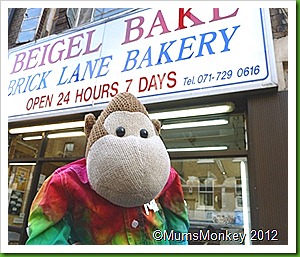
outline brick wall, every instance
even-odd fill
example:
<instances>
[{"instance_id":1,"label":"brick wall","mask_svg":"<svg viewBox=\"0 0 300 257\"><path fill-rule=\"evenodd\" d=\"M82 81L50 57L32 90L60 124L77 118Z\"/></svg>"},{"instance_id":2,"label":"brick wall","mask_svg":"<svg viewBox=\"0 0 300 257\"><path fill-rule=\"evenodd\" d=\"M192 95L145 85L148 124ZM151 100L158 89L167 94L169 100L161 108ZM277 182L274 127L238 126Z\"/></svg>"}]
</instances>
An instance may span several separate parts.
<instances>
[{"instance_id":1,"label":"brick wall","mask_svg":"<svg viewBox=\"0 0 300 257\"><path fill-rule=\"evenodd\" d=\"M275 54L278 83L278 91L284 91L288 90L288 8L271 8L270 13L272 29Z\"/></svg>"},{"instance_id":2,"label":"brick wall","mask_svg":"<svg viewBox=\"0 0 300 257\"><path fill-rule=\"evenodd\" d=\"M288 12L287 8L270 8L270 12L271 22L272 26L273 38L276 39L287 36L288 34Z\"/></svg>"},{"instance_id":3,"label":"brick wall","mask_svg":"<svg viewBox=\"0 0 300 257\"><path fill-rule=\"evenodd\" d=\"M58 8L55 15L51 32L49 33L52 34L58 34L69 29L70 28L67 19L66 12L67 8Z\"/></svg>"},{"instance_id":4,"label":"brick wall","mask_svg":"<svg viewBox=\"0 0 300 257\"><path fill-rule=\"evenodd\" d=\"M18 37L19 32L23 19L26 8L16 8L15 11L14 15L11 21L11 25L9 29L8 38L8 48L10 49L16 47L16 41Z\"/></svg>"}]
</instances>

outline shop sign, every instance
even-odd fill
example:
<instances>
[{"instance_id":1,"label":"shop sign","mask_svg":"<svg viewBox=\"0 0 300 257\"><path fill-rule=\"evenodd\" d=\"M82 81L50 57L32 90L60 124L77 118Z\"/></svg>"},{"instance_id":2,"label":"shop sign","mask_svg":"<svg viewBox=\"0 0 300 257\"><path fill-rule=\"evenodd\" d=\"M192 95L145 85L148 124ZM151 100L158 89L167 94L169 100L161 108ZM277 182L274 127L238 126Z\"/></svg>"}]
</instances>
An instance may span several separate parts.
<instances>
[{"instance_id":1,"label":"shop sign","mask_svg":"<svg viewBox=\"0 0 300 257\"><path fill-rule=\"evenodd\" d=\"M147 9L122 18L104 23L96 23L55 36L50 37L13 49L9 53L9 74L7 98L10 104L9 113L9 121L13 121L66 114L101 110L118 93L126 91L133 93L145 104L150 103L252 90L277 86L272 36L268 9L227 7L213 8L197 4L197 7L187 8Z\"/></svg>"}]
</instances>

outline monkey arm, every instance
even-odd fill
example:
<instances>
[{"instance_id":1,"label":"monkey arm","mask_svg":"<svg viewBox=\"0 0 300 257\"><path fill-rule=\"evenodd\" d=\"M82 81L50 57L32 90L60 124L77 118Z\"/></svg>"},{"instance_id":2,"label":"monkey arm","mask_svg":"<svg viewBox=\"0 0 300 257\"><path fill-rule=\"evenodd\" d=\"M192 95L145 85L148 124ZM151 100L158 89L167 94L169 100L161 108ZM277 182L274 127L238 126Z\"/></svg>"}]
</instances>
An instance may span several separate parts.
<instances>
[{"instance_id":1,"label":"monkey arm","mask_svg":"<svg viewBox=\"0 0 300 257\"><path fill-rule=\"evenodd\" d=\"M59 174L55 173L44 182L41 188L37 194L32 204L30 212L29 221L29 237L26 244L31 245L52 245L57 244L64 245L69 244L68 241L70 234L71 228L63 217L65 216L68 210L68 199Z\"/></svg>"},{"instance_id":2,"label":"monkey arm","mask_svg":"<svg viewBox=\"0 0 300 257\"><path fill-rule=\"evenodd\" d=\"M178 173L172 168L171 169L170 176L166 186L163 191L159 199L161 205L164 211L167 225L168 232L172 231L172 230L176 233L180 233L183 235L188 232L189 226L188 214L186 206L184 201L184 197L180 180ZM175 240L168 243L172 244L188 244L186 238L182 241Z\"/></svg>"}]
</instances>

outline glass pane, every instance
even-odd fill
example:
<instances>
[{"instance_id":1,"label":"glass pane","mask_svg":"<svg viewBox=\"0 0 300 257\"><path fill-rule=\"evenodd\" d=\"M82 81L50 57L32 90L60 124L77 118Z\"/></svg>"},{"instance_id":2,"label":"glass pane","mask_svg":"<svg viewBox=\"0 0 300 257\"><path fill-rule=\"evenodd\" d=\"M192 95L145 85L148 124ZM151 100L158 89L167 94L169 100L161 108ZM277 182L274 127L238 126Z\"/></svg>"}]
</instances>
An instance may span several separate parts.
<instances>
[{"instance_id":1,"label":"glass pane","mask_svg":"<svg viewBox=\"0 0 300 257\"><path fill-rule=\"evenodd\" d=\"M67 15L68 20L72 28L73 27L75 26L75 23L78 11L79 8L68 8L66 13Z\"/></svg>"},{"instance_id":2,"label":"glass pane","mask_svg":"<svg viewBox=\"0 0 300 257\"><path fill-rule=\"evenodd\" d=\"M24 42L33 40L35 35L35 30L30 30L32 31L24 31L20 32L18 37L17 42Z\"/></svg>"},{"instance_id":3,"label":"glass pane","mask_svg":"<svg viewBox=\"0 0 300 257\"><path fill-rule=\"evenodd\" d=\"M91 8L81 8L79 17L78 26L84 24L89 23L91 20L92 13L93 9Z\"/></svg>"},{"instance_id":4,"label":"glass pane","mask_svg":"<svg viewBox=\"0 0 300 257\"><path fill-rule=\"evenodd\" d=\"M42 167L39 179L37 190L39 190L45 180L46 179L57 169L67 164L69 162L44 162L42 166Z\"/></svg>"},{"instance_id":5,"label":"glass pane","mask_svg":"<svg viewBox=\"0 0 300 257\"><path fill-rule=\"evenodd\" d=\"M19 243L20 238L20 234L16 232L12 231L8 231L8 244L11 245L18 245Z\"/></svg>"},{"instance_id":6,"label":"glass pane","mask_svg":"<svg viewBox=\"0 0 300 257\"><path fill-rule=\"evenodd\" d=\"M224 158L220 159L215 158L211 159L206 159L174 160L171 163L181 177L184 196L187 205L191 227L191 232L202 230L204 235L208 229L217 233L234 232L245 234L249 233L250 224L249 223L249 209L247 177L245 166L246 162L246 158ZM240 244L239 240L210 240L204 237L204 240L191 243L205 244Z\"/></svg>"},{"instance_id":7,"label":"glass pane","mask_svg":"<svg viewBox=\"0 0 300 257\"><path fill-rule=\"evenodd\" d=\"M94 15L94 21L109 17L114 15L119 14L128 10L130 10L130 8L95 8Z\"/></svg>"},{"instance_id":8,"label":"glass pane","mask_svg":"<svg viewBox=\"0 0 300 257\"><path fill-rule=\"evenodd\" d=\"M26 12L25 17L29 18L34 17L40 16L42 9L43 8L28 8Z\"/></svg>"},{"instance_id":9,"label":"glass pane","mask_svg":"<svg viewBox=\"0 0 300 257\"><path fill-rule=\"evenodd\" d=\"M68 136L61 138L49 138L48 141L45 154L45 157L84 157L85 151L86 138L85 135L81 135L83 136L73 137L68 137Z\"/></svg>"},{"instance_id":10,"label":"glass pane","mask_svg":"<svg viewBox=\"0 0 300 257\"><path fill-rule=\"evenodd\" d=\"M161 132L162 137L167 149L190 148L215 147L227 147L227 150L246 150L246 146L244 114L221 114L216 117L209 119L201 116L189 117L178 119L166 119L162 121L163 124ZM209 121L217 121L220 120L225 120L227 123L221 125L199 126L193 126L188 128L180 127L170 129L166 129L166 125L194 124L198 122Z\"/></svg>"},{"instance_id":11,"label":"glass pane","mask_svg":"<svg viewBox=\"0 0 300 257\"><path fill-rule=\"evenodd\" d=\"M24 219L25 206L26 206L28 195L31 185L32 177L35 166L33 165L10 165L8 169L9 176L8 177L8 224L9 226L13 226L22 227Z\"/></svg>"},{"instance_id":12,"label":"glass pane","mask_svg":"<svg viewBox=\"0 0 300 257\"><path fill-rule=\"evenodd\" d=\"M38 153L41 143L42 136L41 135L33 134L26 134L26 136L20 135L15 135L11 136L10 140L9 153L9 160L13 159L32 158L36 158L38 154ZM38 139L35 138L40 138Z\"/></svg>"},{"instance_id":13,"label":"glass pane","mask_svg":"<svg viewBox=\"0 0 300 257\"><path fill-rule=\"evenodd\" d=\"M27 19L23 21L22 26L22 32L23 30L27 30L34 29L35 30L37 26L39 19L40 18L35 18L31 19Z\"/></svg>"}]
</instances>

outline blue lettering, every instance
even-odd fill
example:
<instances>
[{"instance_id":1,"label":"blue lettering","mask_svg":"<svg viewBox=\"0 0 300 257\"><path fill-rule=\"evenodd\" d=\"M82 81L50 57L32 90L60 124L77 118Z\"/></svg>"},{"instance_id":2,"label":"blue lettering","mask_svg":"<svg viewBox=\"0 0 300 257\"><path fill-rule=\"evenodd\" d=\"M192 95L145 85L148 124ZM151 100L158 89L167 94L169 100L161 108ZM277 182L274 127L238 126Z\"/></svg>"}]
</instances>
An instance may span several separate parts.
<instances>
[{"instance_id":1,"label":"blue lettering","mask_svg":"<svg viewBox=\"0 0 300 257\"><path fill-rule=\"evenodd\" d=\"M35 89L37 85L37 84L33 87L35 88L31 88L32 83L36 76L40 77L40 74L38 73L34 75L28 88L30 92L34 90L35 90Z\"/></svg>"},{"instance_id":2,"label":"blue lettering","mask_svg":"<svg viewBox=\"0 0 300 257\"><path fill-rule=\"evenodd\" d=\"M43 89L46 88L47 88L45 78L46 80L46 78L50 73L52 70L51 70L47 72L45 72L43 73L42 78L40 82L39 87L38 86L37 90L41 89L42 82L44 84Z\"/></svg>"},{"instance_id":3,"label":"blue lettering","mask_svg":"<svg viewBox=\"0 0 300 257\"><path fill-rule=\"evenodd\" d=\"M148 65L145 67L153 66L151 60L151 46L150 46L144 56L138 68L136 69L140 69L142 64L144 61L148 61Z\"/></svg>"},{"instance_id":4,"label":"blue lettering","mask_svg":"<svg viewBox=\"0 0 300 257\"><path fill-rule=\"evenodd\" d=\"M208 51L210 55L213 54L215 54L212 49L210 44L216 39L216 33L214 32L207 32L209 33L200 34L201 38L201 39L198 55L195 57L204 56L202 53L204 45L206 45ZM210 34L211 36L212 34L212 39L210 41L206 42L205 41L205 37Z\"/></svg>"},{"instance_id":5,"label":"blue lettering","mask_svg":"<svg viewBox=\"0 0 300 257\"><path fill-rule=\"evenodd\" d=\"M9 85L8 90L9 91L8 96L10 96L11 95L15 84L16 84L16 80L11 80Z\"/></svg>"},{"instance_id":6,"label":"blue lettering","mask_svg":"<svg viewBox=\"0 0 300 257\"><path fill-rule=\"evenodd\" d=\"M193 43L189 44L191 45L185 46L185 43L187 39L192 39L196 40L196 37L194 36L190 36L192 37L183 38L182 37L181 42L182 40L179 54L177 61L176 59L176 63L178 61L189 59L193 56L194 52L192 52L189 56L185 57L183 57L183 53L184 49L188 49L191 50L192 48Z\"/></svg>"},{"instance_id":7,"label":"blue lettering","mask_svg":"<svg viewBox=\"0 0 300 257\"><path fill-rule=\"evenodd\" d=\"M225 45L223 50L220 52L223 52L230 51L229 47L228 49L229 42L236 31L238 27L239 29L240 25L232 27L234 28L234 30L230 37L228 38L226 34L226 30L229 28L219 30L222 34L224 41Z\"/></svg>"},{"instance_id":8,"label":"blue lettering","mask_svg":"<svg viewBox=\"0 0 300 257\"><path fill-rule=\"evenodd\" d=\"M89 78L91 79L93 75L98 62L101 59L97 58L99 59L95 59L95 63L93 69L92 67L92 63L91 61L87 61L87 64L82 78L81 81L85 80L85 76L88 69L89 67L89 76L90 76Z\"/></svg>"},{"instance_id":9,"label":"blue lettering","mask_svg":"<svg viewBox=\"0 0 300 257\"><path fill-rule=\"evenodd\" d=\"M80 68L80 64L79 62L73 73L71 77L68 82L68 84L71 83L72 77L76 77L75 78L74 82L78 82L79 80L79 74Z\"/></svg>"},{"instance_id":10,"label":"blue lettering","mask_svg":"<svg viewBox=\"0 0 300 257\"><path fill-rule=\"evenodd\" d=\"M169 55L167 51L168 51L168 50L171 46L172 45L177 41L175 40L169 42L170 44L165 50L164 48L165 46L168 42L162 43L161 46L160 54L158 58L158 62L155 64L158 65L162 64L161 60L163 55L164 55L167 60L165 63L173 62Z\"/></svg>"},{"instance_id":11,"label":"blue lettering","mask_svg":"<svg viewBox=\"0 0 300 257\"><path fill-rule=\"evenodd\" d=\"M127 58L124 69L123 68L122 72L127 71L128 71L132 70L135 66L137 62L136 59L139 54L139 50L134 50L126 52L128 53ZM132 64L131 68L128 68L128 65L129 61L133 61L133 66ZM135 51L135 56L131 57L131 54L134 53Z\"/></svg>"},{"instance_id":12,"label":"blue lettering","mask_svg":"<svg viewBox=\"0 0 300 257\"><path fill-rule=\"evenodd\" d=\"M63 83L62 81L63 75L64 77L64 73L66 69L67 67L68 69L68 66L64 66L66 67L63 67L63 72L62 70L61 76L58 83L56 84L59 85L63 85L67 82L67 78Z\"/></svg>"},{"instance_id":13,"label":"blue lettering","mask_svg":"<svg viewBox=\"0 0 300 257\"><path fill-rule=\"evenodd\" d=\"M101 58L101 64L100 64L98 72L96 77L95 78L103 76L106 76L109 71L108 69L105 73L101 74L103 66L104 68L108 68L108 66L110 62L111 59L112 61L112 55L104 57ZM109 59L107 63L105 63L106 59Z\"/></svg>"},{"instance_id":14,"label":"blue lettering","mask_svg":"<svg viewBox=\"0 0 300 257\"><path fill-rule=\"evenodd\" d=\"M32 75L31 74L28 78L26 85L22 93L25 93L29 82Z\"/></svg>"},{"instance_id":15,"label":"blue lettering","mask_svg":"<svg viewBox=\"0 0 300 257\"><path fill-rule=\"evenodd\" d=\"M18 88L18 93L20 94L21 93L20 90L21 84L22 86L25 81L25 78L21 77L23 78L19 78L18 81L18 82L15 88L13 95L15 95Z\"/></svg>"}]
</instances>

